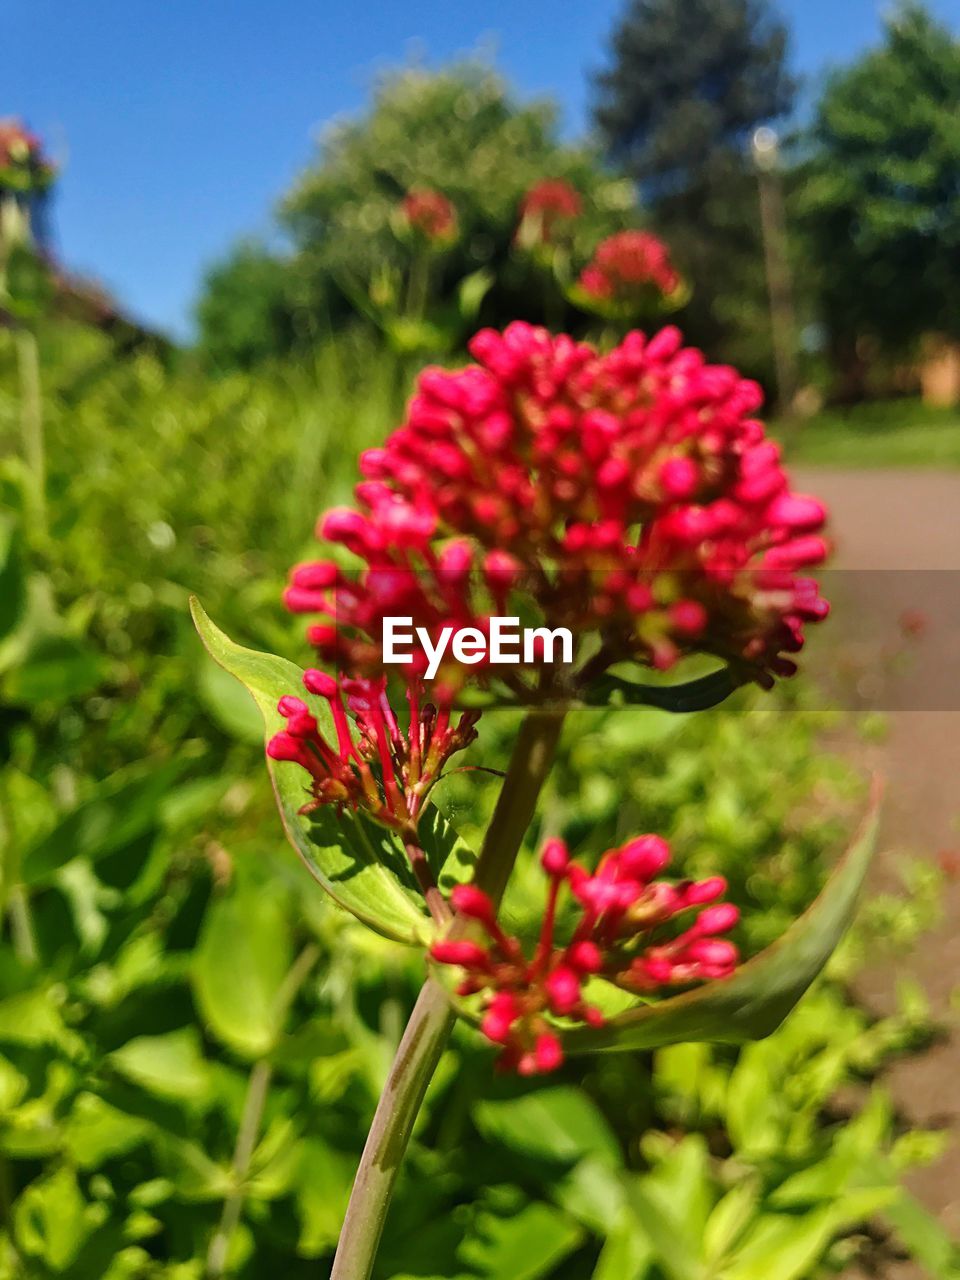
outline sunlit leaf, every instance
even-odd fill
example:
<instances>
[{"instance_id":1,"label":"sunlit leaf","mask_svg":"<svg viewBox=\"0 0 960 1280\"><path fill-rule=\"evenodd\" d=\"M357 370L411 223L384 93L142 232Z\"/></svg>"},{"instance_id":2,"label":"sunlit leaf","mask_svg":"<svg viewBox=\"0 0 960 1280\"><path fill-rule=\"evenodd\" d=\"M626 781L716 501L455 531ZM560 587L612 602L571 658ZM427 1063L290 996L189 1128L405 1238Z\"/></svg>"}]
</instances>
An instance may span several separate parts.
<instances>
[{"instance_id":1,"label":"sunlit leaf","mask_svg":"<svg viewBox=\"0 0 960 1280\"><path fill-rule=\"evenodd\" d=\"M489 1213L478 1214L472 1232L464 1241L459 1251L460 1258L479 1276L489 1280L534 1280L549 1275L556 1266L578 1246L582 1238L581 1230L555 1209L542 1203L533 1203L510 1217L502 1217Z\"/></svg>"},{"instance_id":2,"label":"sunlit leaf","mask_svg":"<svg viewBox=\"0 0 960 1280\"><path fill-rule=\"evenodd\" d=\"M777 942L740 967L730 979L709 983L695 990L656 1003L626 1010L601 1027L566 1030L562 1036L567 1053L646 1048L690 1040L737 1044L765 1037L777 1028L824 967L853 918L859 893L873 853L877 826L877 805L875 801L857 835L814 903Z\"/></svg>"},{"instance_id":3,"label":"sunlit leaf","mask_svg":"<svg viewBox=\"0 0 960 1280\"><path fill-rule=\"evenodd\" d=\"M21 866L21 877L24 884L32 886L46 883L61 867L75 858L82 857L95 861L118 851L142 837L158 824L160 807L168 790L186 768L185 761L170 761L162 763L150 762L116 775L100 784L89 798L65 814L53 829L24 851Z\"/></svg>"},{"instance_id":4,"label":"sunlit leaf","mask_svg":"<svg viewBox=\"0 0 960 1280\"><path fill-rule=\"evenodd\" d=\"M210 1071L201 1051L199 1037L194 1027L186 1027L163 1035L136 1037L110 1054L108 1060L115 1071L157 1097L193 1103L204 1101L211 1087Z\"/></svg>"},{"instance_id":5,"label":"sunlit leaf","mask_svg":"<svg viewBox=\"0 0 960 1280\"><path fill-rule=\"evenodd\" d=\"M431 921L399 840L361 814L338 814L330 807L321 808L308 817L298 813L308 797L303 770L293 763L266 761L287 836L313 875L338 904L378 932L399 941L419 944L431 937ZM196 627L211 657L250 690L263 717L267 738L285 725L275 706L284 694L294 694L306 700L324 732L336 739L327 702L304 692L301 669L281 657L242 648L219 631L194 599L191 606ZM443 883L468 878L474 857L436 808L429 805L420 823L421 840L437 879Z\"/></svg>"},{"instance_id":6,"label":"sunlit leaf","mask_svg":"<svg viewBox=\"0 0 960 1280\"><path fill-rule=\"evenodd\" d=\"M481 1101L474 1109L474 1119L483 1136L521 1154L569 1164L590 1155L609 1165L618 1162L620 1152L619 1144L601 1112L583 1092L570 1086L557 1086L541 1089L518 1098L499 1101Z\"/></svg>"},{"instance_id":7,"label":"sunlit leaf","mask_svg":"<svg viewBox=\"0 0 960 1280\"><path fill-rule=\"evenodd\" d=\"M193 964L193 984L202 1016L219 1039L244 1057L259 1058L271 1049L280 1033L284 1012L279 996L292 959L289 923L281 902L275 897L246 888L214 902L207 912Z\"/></svg>"}]
</instances>

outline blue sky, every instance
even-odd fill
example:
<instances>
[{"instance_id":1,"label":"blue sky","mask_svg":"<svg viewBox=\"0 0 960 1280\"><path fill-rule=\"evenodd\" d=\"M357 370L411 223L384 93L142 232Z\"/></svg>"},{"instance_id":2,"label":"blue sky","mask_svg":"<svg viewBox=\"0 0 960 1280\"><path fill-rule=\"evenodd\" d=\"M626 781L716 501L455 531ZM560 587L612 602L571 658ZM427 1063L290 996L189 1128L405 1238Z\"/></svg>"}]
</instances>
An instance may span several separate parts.
<instances>
[{"instance_id":1,"label":"blue sky","mask_svg":"<svg viewBox=\"0 0 960 1280\"><path fill-rule=\"evenodd\" d=\"M269 233L271 207L310 156L316 131L333 116L362 108L373 75L419 50L431 63L486 45L495 48L497 64L523 95L552 95L564 106L564 129L571 134L586 126L590 72L602 63L606 40L623 1L487 0L456 4L446 0L311 0L158 0L97 0L92 4L66 4L61 0L0 0L4 60L0 115L20 114L47 138L50 150L65 163L54 212L57 245L68 265L101 278L133 313L154 324L185 335L203 270L243 234ZM793 63L810 78L875 41L886 4L878 0L783 0L782 9L793 27ZM960 0L935 0L930 7L954 25L960 20Z\"/></svg>"}]
</instances>

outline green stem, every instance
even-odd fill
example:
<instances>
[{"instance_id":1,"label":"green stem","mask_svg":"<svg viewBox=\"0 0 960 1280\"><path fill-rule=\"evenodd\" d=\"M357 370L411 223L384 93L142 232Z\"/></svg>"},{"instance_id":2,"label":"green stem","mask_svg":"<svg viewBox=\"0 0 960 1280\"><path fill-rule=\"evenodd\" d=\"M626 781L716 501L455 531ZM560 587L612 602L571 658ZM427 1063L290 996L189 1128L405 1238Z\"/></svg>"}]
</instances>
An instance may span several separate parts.
<instances>
[{"instance_id":1,"label":"green stem","mask_svg":"<svg viewBox=\"0 0 960 1280\"><path fill-rule=\"evenodd\" d=\"M22 885L17 884L12 887L8 895L7 908L9 916L14 953L21 962L31 967L37 962L38 954L30 906L26 891Z\"/></svg>"},{"instance_id":2,"label":"green stem","mask_svg":"<svg viewBox=\"0 0 960 1280\"><path fill-rule=\"evenodd\" d=\"M207 1275L210 1280L218 1280L225 1273L231 1241L239 1223L246 1194L246 1184L261 1125L272 1076L272 1065L262 1058L251 1069L232 1162L232 1191L224 1202L220 1220L207 1252ZM282 1024L293 1000L319 957L319 948L310 942L300 952L281 984L277 994L275 1008L278 1024Z\"/></svg>"},{"instance_id":3,"label":"green stem","mask_svg":"<svg viewBox=\"0 0 960 1280\"><path fill-rule=\"evenodd\" d=\"M390 1071L365 1143L329 1280L367 1280L371 1274L395 1184L420 1106L456 1019L444 988L433 978L428 978L421 990ZM512 757L475 871L474 882L498 902L504 890L554 757L563 721L563 710L536 709L528 713L516 740Z\"/></svg>"},{"instance_id":4,"label":"green stem","mask_svg":"<svg viewBox=\"0 0 960 1280\"><path fill-rule=\"evenodd\" d=\"M456 1019L445 991L432 977L423 986L395 1056L363 1150L329 1280L367 1280L371 1273L395 1183L421 1103Z\"/></svg>"},{"instance_id":5,"label":"green stem","mask_svg":"<svg viewBox=\"0 0 960 1280\"><path fill-rule=\"evenodd\" d=\"M474 875L474 882L498 904L502 897L524 836L534 815L537 799L551 767L564 720L565 708L557 707L532 709L523 721L516 739L511 759Z\"/></svg>"},{"instance_id":6,"label":"green stem","mask_svg":"<svg viewBox=\"0 0 960 1280\"><path fill-rule=\"evenodd\" d=\"M20 393L20 411L21 431L24 457L31 476L33 513L38 533L45 538L47 531L46 489L46 465L38 346L35 335L28 327L17 328L15 336Z\"/></svg>"},{"instance_id":7,"label":"green stem","mask_svg":"<svg viewBox=\"0 0 960 1280\"><path fill-rule=\"evenodd\" d=\"M261 1059L251 1069L232 1165L233 1190L224 1203L219 1225L211 1241L207 1257L207 1274L210 1280L218 1280L224 1274L231 1241L239 1222L245 1196L245 1183L256 1144L272 1073L271 1064Z\"/></svg>"}]
</instances>

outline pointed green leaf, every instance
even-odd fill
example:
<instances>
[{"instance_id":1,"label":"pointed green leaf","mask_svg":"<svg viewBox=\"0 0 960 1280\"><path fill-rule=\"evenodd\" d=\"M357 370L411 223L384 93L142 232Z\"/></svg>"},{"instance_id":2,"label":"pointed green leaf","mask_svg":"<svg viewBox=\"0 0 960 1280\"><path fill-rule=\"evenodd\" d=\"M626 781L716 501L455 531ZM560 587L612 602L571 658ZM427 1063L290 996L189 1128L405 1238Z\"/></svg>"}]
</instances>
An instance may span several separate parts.
<instances>
[{"instance_id":1,"label":"pointed green leaf","mask_svg":"<svg viewBox=\"0 0 960 1280\"><path fill-rule=\"evenodd\" d=\"M730 979L715 982L659 1003L635 1007L617 1015L601 1028L578 1028L561 1033L567 1053L649 1048L688 1040L736 1044L760 1039L772 1033L796 1004L826 964L852 920L858 895L872 856L877 826L877 804L875 800L852 844L815 901L776 943L740 967Z\"/></svg>"},{"instance_id":2,"label":"pointed green leaf","mask_svg":"<svg viewBox=\"0 0 960 1280\"><path fill-rule=\"evenodd\" d=\"M628 680L612 675L604 676L593 683L584 695L583 702L593 706L616 704L652 706L673 713L680 714L709 709L723 702L744 683L728 666L705 676L676 684L652 685Z\"/></svg>"},{"instance_id":3,"label":"pointed green leaf","mask_svg":"<svg viewBox=\"0 0 960 1280\"><path fill-rule=\"evenodd\" d=\"M248 887L217 900L208 908L192 966L193 987L202 1017L218 1038L241 1056L257 1059L271 1050L282 1029L284 1011L280 996L292 958L288 920L280 900Z\"/></svg>"},{"instance_id":4,"label":"pointed green leaf","mask_svg":"<svg viewBox=\"0 0 960 1280\"><path fill-rule=\"evenodd\" d=\"M400 841L361 813L336 813L332 807L320 808L307 817L298 812L309 797L304 771L294 763L266 760L286 834L310 871L337 903L382 935L409 944L421 944L430 938L433 926ZM285 724L276 707L281 696L293 694L307 701L324 734L336 740L328 703L305 692L300 668L285 659L238 646L213 624L198 601L190 602L194 621L203 643L214 660L250 691L263 717L267 739ZM427 806L418 832L436 878L443 884L469 878L475 857L434 806Z\"/></svg>"}]
</instances>

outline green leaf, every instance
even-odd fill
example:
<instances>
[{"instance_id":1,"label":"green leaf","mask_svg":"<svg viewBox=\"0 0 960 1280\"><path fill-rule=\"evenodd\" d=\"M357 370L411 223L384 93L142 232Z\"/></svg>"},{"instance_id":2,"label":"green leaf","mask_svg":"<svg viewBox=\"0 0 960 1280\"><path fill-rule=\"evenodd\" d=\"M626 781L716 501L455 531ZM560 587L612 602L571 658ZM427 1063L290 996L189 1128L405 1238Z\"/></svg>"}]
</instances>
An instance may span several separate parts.
<instances>
[{"instance_id":1,"label":"green leaf","mask_svg":"<svg viewBox=\"0 0 960 1280\"><path fill-rule=\"evenodd\" d=\"M163 1035L136 1037L110 1054L108 1060L119 1074L156 1096L191 1103L201 1103L208 1095L211 1084L209 1068L202 1054L198 1035L194 1027L187 1027Z\"/></svg>"},{"instance_id":2,"label":"green leaf","mask_svg":"<svg viewBox=\"0 0 960 1280\"><path fill-rule=\"evenodd\" d=\"M584 701L590 706L605 706L609 704L643 705L654 707L674 713L686 713L708 709L726 700L742 683L728 667L700 678L673 685L651 685L630 681L611 675L602 677L590 686L584 696Z\"/></svg>"},{"instance_id":3,"label":"green leaf","mask_svg":"<svg viewBox=\"0 0 960 1280\"><path fill-rule=\"evenodd\" d=\"M290 841L313 875L339 905L382 935L409 944L423 944L433 935L432 923L399 839L360 813L337 814L331 806L316 809L309 817L298 813L308 797L303 770L294 763L266 760L283 823ZM303 689L301 668L283 658L243 648L232 641L211 622L197 600L190 602L194 621L203 642L213 659L250 691L263 717L267 739L285 724L275 707L284 694L296 694L308 703L324 734L336 740L328 702L311 696ZM468 878L474 857L436 808L429 805L420 823L419 834L435 875L441 883Z\"/></svg>"},{"instance_id":4,"label":"green leaf","mask_svg":"<svg viewBox=\"0 0 960 1280\"><path fill-rule=\"evenodd\" d=\"M69 1168L62 1168L42 1181L33 1182L17 1201L13 1217L14 1235L18 1245L25 1255L41 1259L53 1271L62 1272L73 1262L96 1223L95 1207L87 1204L80 1193L75 1174Z\"/></svg>"},{"instance_id":5,"label":"green leaf","mask_svg":"<svg viewBox=\"0 0 960 1280\"><path fill-rule=\"evenodd\" d=\"M532 1157L570 1164L590 1155L607 1164L617 1164L620 1159L619 1143L598 1108L581 1090L571 1086L557 1086L538 1090L518 1098L502 1101L482 1101L475 1106L473 1116L479 1130L487 1140L499 1142L511 1149Z\"/></svg>"},{"instance_id":6,"label":"green leaf","mask_svg":"<svg viewBox=\"0 0 960 1280\"><path fill-rule=\"evenodd\" d=\"M256 1060L272 1049L281 1030L285 1011L279 998L291 961L289 922L280 900L248 888L214 902L207 911L193 966L193 985L202 1016L216 1036L239 1055Z\"/></svg>"},{"instance_id":7,"label":"green leaf","mask_svg":"<svg viewBox=\"0 0 960 1280\"><path fill-rule=\"evenodd\" d=\"M21 880L28 886L40 885L50 880L60 867L78 857L84 857L93 861L117 852L146 834L158 824L160 807L169 788L186 768L186 762L176 761L159 764L152 761L117 775L101 784L89 799L64 815L52 830L24 851L21 866Z\"/></svg>"},{"instance_id":8,"label":"green leaf","mask_svg":"<svg viewBox=\"0 0 960 1280\"><path fill-rule=\"evenodd\" d=\"M800 1280L808 1275L837 1235L870 1218L888 1206L898 1193L892 1187L850 1193L833 1204L800 1216L772 1214L763 1215L723 1270L724 1280L768 1280L773 1275L779 1280Z\"/></svg>"},{"instance_id":9,"label":"green leaf","mask_svg":"<svg viewBox=\"0 0 960 1280\"><path fill-rule=\"evenodd\" d=\"M301 1222L298 1252L309 1258L318 1257L335 1246L339 1237L351 1190L356 1164L356 1159L327 1146L320 1138L309 1138L300 1145L301 1167L295 1193Z\"/></svg>"},{"instance_id":10,"label":"green leaf","mask_svg":"<svg viewBox=\"0 0 960 1280\"><path fill-rule=\"evenodd\" d=\"M30 706L43 701L63 703L82 697L94 691L106 678L108 665L101 655L83 639L62 633L38 635L32 642L21 663L6 674L3 689L5 698L12 703Z\"/></svg>"},{"instance_id":11,"label":"green leaf","mask_svg":"<svg viewBox=\"0 0 960 1280\"><path fill-rule=\"evenodd\" d=\"M460 1260L486 1280L535 1280L548 1274L581 1243L583 1233L558 1211L542 1203L534 1203L508 1218L485 1212L477 1215L470 1234L464 1241L459 1251Z\"/></svg>"},{"instance_id":12,"label":"green leaf","mask_svg":"<svg viewBox=\"0 0 960 1280\"><path fill-rule=\"evenodd\" d=\"M872 855L877 829L877 804L874 800L861 828L817 899L777 942L739 968L732 977L650 1005L641 1005L618 1015L601 1028L579 1028L562 1031L561 1036L567 1053L649 1048L682 1041L703 1041L738 1044L766 1037L778 1027L824 967L849 926Z\"/></svg>"},{"instance_id":13,"label":"green leaf","mask_svg":"<svg viewBox=\"0 0 960 1280\"><path fill-rule=\"evenodd\" d=\"M653 1252L649 1242L639 1229L629 1212L623 1211L615 1228L606 1235L605 1242L596 1267L590 1280L644 1280L654 1260Z\"/></svg>"},{"instance_id":14,"label":"green leaf","mask_svg":"<svg viewBox=\"0 0 960 1280\"><path fill-rule=\"evenodd\" d=\"M21 544L22 538L19 523L5 513L0 516L0 640L16 629L24 613L27 598Z\"/></svg>"},{"instance_id":15,"label":"green leaf","mask_svg":"<svg viewBox=\"0 0 960 1280\"><path fill-rule=\"evenodd\" d=\"M906 1191L900 1190L895 1200L883 1210L883 1216L893 1227L901 1240L929 1275L940 1280L960 1280L960 1244L953 1240L937 1219Z\"/></svg>"},{"instance_id":16,"label":"green leaf","mask_svg":"<svg viewBox=\"0 0 960 1280\"><path fill-rule=\"evenodd\" d=\"M663 1190L645 1179L628 1180L628 1203L641 1232L651 1245L658 1268L668 1280L701 1280L702 1270L699 1262L700 1240L693 1240L685 1222Z\"/></svg>"},{"instance_id":17,"label":"green leaf","mask_svg":"<svg viewBox=\"0 0 960 1280\"><path fill-rule=\"evenodd\" d=\"M83 1049L82 1037L65 1025L61 1012L62 1000L57 999L49 986L11 994L0 1001L0 1044L4 1042L34 1047L47 1046L60 1048L69 1055L74 1055Z\"/></svg>"},{"instance_id":18,"label":"green leaf","mask_svg":"<svg viewBox=\"0 0 960 1280\"><path fill-rule=\"evenodd\" d=\"M216 723L229 734L241 741L255 744L261 741L263 734L263 723L257 705L248 690L219 665L203 660L197 679L197 687L202 703Z\"/></svg>"},{"instance_id":19,"label":"green leaf","mask_svg":"<svg viewBox=\"0 0 960 1280\"><path fill-rule=\"evenodd\" d=\"M97 1169L105 1160L125 1153L138 1145L150 1131L150 1126L140 1118L121 1111L90 1092L81 1092L75 1099L64 1124L64 1144L67 1151L78 1166L84 1169Z\"/></svg>"},{"instance_id":20,"label":"green leaf","mask_svg":"<svg viewBox=\"0 0 960 1280\"><path fill-rule=\"evenodd\" d=\"M230 1194L234 1187L231 1171L212 1160L202 1147L197 1144L164 1132L157 1132L153 1143L162 1169L173 1185L175 1197L180 1200L199 1203L221 1200Z\"/></svg>"}]
</instances>

